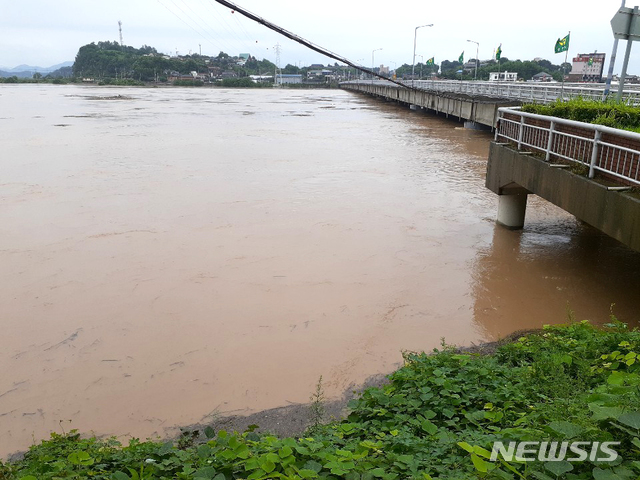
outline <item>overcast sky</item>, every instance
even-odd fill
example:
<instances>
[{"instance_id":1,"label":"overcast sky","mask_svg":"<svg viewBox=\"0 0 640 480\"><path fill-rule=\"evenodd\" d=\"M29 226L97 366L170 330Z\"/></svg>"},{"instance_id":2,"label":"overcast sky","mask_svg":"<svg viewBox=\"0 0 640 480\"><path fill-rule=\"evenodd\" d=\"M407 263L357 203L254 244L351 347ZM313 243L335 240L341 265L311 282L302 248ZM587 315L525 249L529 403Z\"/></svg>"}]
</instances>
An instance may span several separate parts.
<instances>
[{"instance_id":1,"label":"overcast sky","mask_svg":"<svg viewBox=\"0 0 640 480\"><path fill-rule=\"evenodd\" d=\"M426 58L435 57L436 62L456 59L464 50L465 60L476 56L476 44L468 43L468 39L478 41L480 59L491 58L498 45L502 44L503 58L527 60L540 56L558 64L564 60L564 54L553 54L556 40L571 31L569 56L596 51L607 53L606 72L613 43L610 20L620 6L620 0L460 0L456 2L437 0L406 0L402 2L327 0L310 2L302 0L237 0L238 5L315 43L366 66L372 66L372 50L383 48L375 53L375 66L382 64L392 67L412 61L415 26L433 23L433 27L418 29L417 54ZM26 64L44 67L74 59L79 46L103 40L118 40L118 21L122 20L124 44L138 47L146 43L167 54L201 52L206 55L247 53L276 62L275 44L281 44L281 65L333 62L231 11L212 0L0 0L0 66L11 67ZM628 73L640 74L640 44L635 44ZM626 43L621 40L615 72L620 72Z\"/></svg>"}]
</instances>

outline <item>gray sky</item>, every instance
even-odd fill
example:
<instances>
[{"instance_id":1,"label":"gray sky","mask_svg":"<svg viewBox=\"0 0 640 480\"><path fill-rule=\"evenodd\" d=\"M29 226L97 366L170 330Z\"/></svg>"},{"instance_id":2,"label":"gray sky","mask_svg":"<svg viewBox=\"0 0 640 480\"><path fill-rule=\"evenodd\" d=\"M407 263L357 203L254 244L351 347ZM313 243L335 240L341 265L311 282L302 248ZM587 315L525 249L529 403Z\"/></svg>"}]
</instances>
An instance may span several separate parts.
<instances>
[{"instance_id":1,"label":"gray sky","mask_svg":"<svg viewBox=\"0 0 640 480\"><path fill-rule=\"evenodd\" d=\"M466 39L480 42L479 58L490 58L501 43L504 58L526 60L541 56L559 65L564 59L564 54L554 54L554 41L571 31L569 56L596 51L607 53L606 70L613 42L609 21L620 6L620 0L542 0L532 1L510 0L462 0L451 2L429 0L396 2L357 2L346 0L324 0L320 2L307 2L303 0L236 0L239 5L309 40L366 66L372 66L372 50L383 48L375 53L375 65L385 64L391 67L412 61L415 26L431 23L435 26L418 30L417 53L426 59L434 55L437 64L444 59L454 60L465 50L465 60L476 56L476 46ZM197 53L201 46L203 54L216 54L221 50L230 54L249 53L275 62L275 43L281 44L281 65L334 62L234 13L212 0L20 0L0 0L0 66L13 67L19 64L46 66L74 59L79 47L94 41L118 39L118 19L123 22L124 43L137 47L147 44L165 53ZM632 51L629 73L640 74L640 41ZM620 42L615 72L620 72L626 42Z\"/></svg>"}]
</instances>

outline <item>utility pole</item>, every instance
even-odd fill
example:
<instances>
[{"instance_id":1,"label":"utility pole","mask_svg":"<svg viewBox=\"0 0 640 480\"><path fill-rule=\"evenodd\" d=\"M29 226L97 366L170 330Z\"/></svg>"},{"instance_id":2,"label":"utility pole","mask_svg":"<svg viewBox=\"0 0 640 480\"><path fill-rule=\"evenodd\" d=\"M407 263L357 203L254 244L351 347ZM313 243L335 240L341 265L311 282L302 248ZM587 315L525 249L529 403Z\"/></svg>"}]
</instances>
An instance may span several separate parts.
<instances>
[{"instance_id":1,"label":"utility pole","mask_svg":"<svg viewBox=\"0 0 640 480\"><path fill-rule=\"evenodd\" d=\"M122 22L120 21L118 21L119 29L119 33L120 45L121 47L125 45L123 43L122 26Z\"/></svg>"},{"instance_id":2,"label":"utility pole","mask_svg":"<svg viewBox=\"0 0 640 480\"><path fill-rule=\"evenodd\" d=\"M617 52L618 46L618 38L614 36L614 42L612 52L610 59L609 68L602 100L606 100L609 94L611 86L612 78L614 70ZM621 8L625 8L625 0L622 0Z\"/></svg>"},{"instance_id":3,"label":"utility pole","mask_svg":"<svg viewBox=\"0 0 640 480\"><path fill-rule=\"evenodd\" d=\"M373 83L374 77L374 70L375 68L374 63L375 65L374 56L375 52L378 51L383 50L383 48L379 48L372 51L372 66L371 70L372 72L371 78L371 82Z\"/></svg>"},{"instance_id":4,"label":"utility pole","mask_svg":"<svg viewBox=\"0 0 640 480\"><path fill-rule=\"evenodd\" d=\"M276 54L276 68L274 74L274 83L277 84L277 73L279 69L280 71L280 58L281 46L278 42L274 47ZM282 77L281 79L281 84L282 82Z\"/></svg>"},{"instance_id":5,"label":"utility pole","mask_svg":"<svg viewBox=\"0 0 640 480\"><path fill-rule=\"evenodd\" d=\"M620 76L617 95L616 100L621 101L623 92L625 79L627 74L627 70L632 44L635 39L632 38L632 34L635 29L635 25L637 18L639 15L639 10L638 6L634 6L631 17L629 22L627 40L627 44L622 69Z\"/></svg>"},{"instance_id":6,"label":"utility pole","mask_svg":"<svg viewBox=\"0 0 640 480\"><path fill-rule=\"evenodd\" d=\"M467 42L475 43L477 46L477 51L475 65L475 69L474 80L477 80L478 67L479 59L479 42L472 40L467 40Z\"/></svg>"},{"instance_id":7,"label":"utility pole","mask_svg":"<svg viewBox=\"0 0 640 480\"><path fill-rule=\"evenodd\" d=\"M199 44L199 55L202 56L201 44Z\"/></svg>"}]
</instances>

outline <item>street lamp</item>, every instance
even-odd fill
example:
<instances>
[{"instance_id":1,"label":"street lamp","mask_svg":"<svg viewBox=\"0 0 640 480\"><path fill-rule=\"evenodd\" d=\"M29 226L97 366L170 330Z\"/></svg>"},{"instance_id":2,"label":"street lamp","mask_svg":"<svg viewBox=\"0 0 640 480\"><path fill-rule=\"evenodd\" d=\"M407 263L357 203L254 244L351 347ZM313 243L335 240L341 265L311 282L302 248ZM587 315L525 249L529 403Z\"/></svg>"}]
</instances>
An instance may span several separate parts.
<instances>
[{"instance_id":1,"label":"street lamp","mask_svg":"<svg viewBox=\"0 0 640 480\"><path fill-rule=\"evenodd\" d=\"M427 24L429 25L424 25L415 27L414 40L413 62L412 73L412 88L415 74L415 62L416 52L417 30L420 28L427 27L431 27L434 25L432 24Z\"/></svg>"},{"instance_id":2,"label":"street lamp","mask_svg":"<svg viewBox=\"0 0 640 480\"><path fill-rule=\"evenodd\" d=\"M374 53L377 51L383 50L383 48L377 48L379 49L374 49L372 52L372 70L371 68L372 74L372 81L373 83L374 76L373 71L374 73Z\"/></svg>"},{"instance_id":3,"label":"street lamp","mask_svg":"<svg viewBox=\"0 0 640 480\"><path fill-rule=\"evenodd\" d=\"M478 55L479 51L479 42L478 42L471 40L467 40L468 42L475 43L477 46L477 51L476 60L475 71L474 80L477 80L477 75L479 59Z\"/></svg>"},{"instance_id":4,"label":"street lamp","mask_svg":"<svg viewBox=\"0 0 640 480\"><path fill-rule=\"evenodd\" d=\"M362 59L357 59L356 62L358 65L362 65L362 63L360 63L364 61L364 58L360 58ZM362 76L365 74L361 73L360 74L360 79L364 80L365 78ZM358 70L354 71L354 76L357 71Z\"/></svg>"},{"instance_id":5,"label":"street lamp","mask_svg":"<svg viewBox=\"0 0 640 480\"><path fill-rule=\"evenodd\" d=\"M397 62L393 61L391 61L389 62L394 64L393 75L394 77L392 78L395 78L397 67ZM391 78L391 73L389 75Z\"/></svg>"}]
</instances>

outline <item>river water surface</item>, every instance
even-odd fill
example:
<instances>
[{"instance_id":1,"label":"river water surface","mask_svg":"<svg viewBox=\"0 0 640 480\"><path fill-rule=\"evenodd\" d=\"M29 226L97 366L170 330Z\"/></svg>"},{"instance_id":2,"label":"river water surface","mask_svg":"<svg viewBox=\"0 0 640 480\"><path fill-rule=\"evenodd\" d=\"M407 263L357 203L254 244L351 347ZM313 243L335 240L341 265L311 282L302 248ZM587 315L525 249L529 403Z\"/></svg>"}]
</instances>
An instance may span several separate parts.
<instances>
[{"instance_id":1,"label":"river water surface","mask_svg":"<svg viewBox=\"0 0 640 480\"><path fill-rule=\"evenodd\" d=\"M464 345L497 339L514 331L564 321L569 307L579 319L607 322L612 302L620 320L636 321L640 286L640 256L537 197L530 198L525 229L518 233L494 226L498 197L483 186L490 133L462 129L453 121L342 91L150 89L23 85L0 87L0 451L3 456L61 429L59 424L85 432L136 436L167 435L177 426L203 421L216 414L242 414L308 400L321 374L329 399L373 374L390 372L401 363L401 350L429 350L445 342Z\"/></svg>"}]
</instances>

